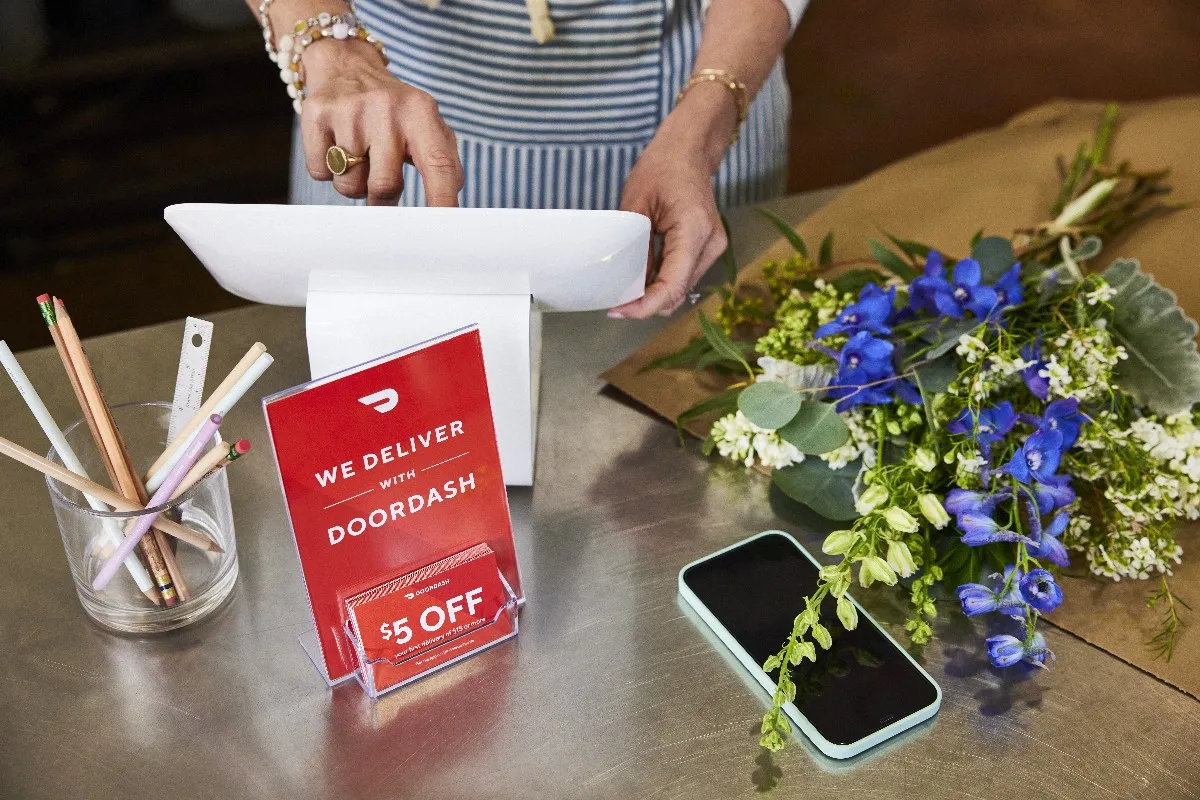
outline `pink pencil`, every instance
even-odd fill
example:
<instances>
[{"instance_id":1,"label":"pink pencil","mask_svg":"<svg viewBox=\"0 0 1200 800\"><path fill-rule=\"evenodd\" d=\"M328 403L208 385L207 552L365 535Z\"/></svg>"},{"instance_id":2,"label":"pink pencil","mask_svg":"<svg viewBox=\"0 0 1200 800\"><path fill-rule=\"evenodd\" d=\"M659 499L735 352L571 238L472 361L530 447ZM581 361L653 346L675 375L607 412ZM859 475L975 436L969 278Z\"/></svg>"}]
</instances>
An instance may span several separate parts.
<instances>
[{"instance_id":1,"label":"pink pencil","mask_svg":"<svg viewBox=\"0 0 1200 800\"><path fill-rule=\"evenodd\" d=\"M222 421L220 416L212 415L203 425L147 504L147 509L165 504L207 447ZM103 565L92 584L95 591L102 591L119 570L123 562L151 527L157 515L146 514L138 518L130 527L121 543Z\"/></svg>"}]
</instances>

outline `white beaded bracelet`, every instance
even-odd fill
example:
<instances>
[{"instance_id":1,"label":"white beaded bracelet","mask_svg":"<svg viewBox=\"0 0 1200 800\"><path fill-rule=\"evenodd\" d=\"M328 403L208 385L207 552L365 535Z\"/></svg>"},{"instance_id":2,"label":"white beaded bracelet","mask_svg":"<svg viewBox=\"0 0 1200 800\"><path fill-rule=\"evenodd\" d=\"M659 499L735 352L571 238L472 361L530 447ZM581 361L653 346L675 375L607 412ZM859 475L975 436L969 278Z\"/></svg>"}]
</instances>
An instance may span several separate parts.
<instances>
[{"instance_id":1,"label":"white beaded bracelet","mask_svg":"<svg viewBox=\"0 0 1200 800\"><path fill-rule=\"evenodd\" d=\"M280 69L280 79L286 85L295 113L300 115L305 94L305 84L301 69L301 60L304 50L312 43L326 38L343 41L353 39L364 41L375 46L386 66L389 62L382 43L355 18L353 3L350 3L351 12L340 14L321 13L307 19L298 20L294 25L291 33L284 34L275 43L267 9L273 0L262 0L259 7L260 23L263 27L267 53Z\"/></svg>"}]
</instances>

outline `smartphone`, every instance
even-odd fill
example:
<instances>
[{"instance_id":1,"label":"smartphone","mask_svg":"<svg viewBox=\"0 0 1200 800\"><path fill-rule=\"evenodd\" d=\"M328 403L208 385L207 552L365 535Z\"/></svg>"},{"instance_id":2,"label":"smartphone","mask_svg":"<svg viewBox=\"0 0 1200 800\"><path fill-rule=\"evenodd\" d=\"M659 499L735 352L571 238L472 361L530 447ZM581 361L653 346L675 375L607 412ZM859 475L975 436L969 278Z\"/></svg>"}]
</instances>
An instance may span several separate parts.
<instances>
[{"instance_id":1,"label":"smartphone","mask_svg":"<svg viewBox=\"0 0 1200 800\"><path fill-rule=\"evenodd\" d=\"M836 759L850 758L934 716L941 705L941 690L932 677L851 598L860 613L856 630L846 632L837 620L835 601L827 596L820 617L833 638L830 650L817 649L817 660L791 668L798 692L795 701L783 707L786 714L823 754ZM794 538L783 532L769 530L686 565L679 573L679 592L684 600L770 695L775 689L778 672L765 673L761 665L780 650L796 617L804 608L804 599L817 588L819 565Z\"/></svg>"}]
</instances>

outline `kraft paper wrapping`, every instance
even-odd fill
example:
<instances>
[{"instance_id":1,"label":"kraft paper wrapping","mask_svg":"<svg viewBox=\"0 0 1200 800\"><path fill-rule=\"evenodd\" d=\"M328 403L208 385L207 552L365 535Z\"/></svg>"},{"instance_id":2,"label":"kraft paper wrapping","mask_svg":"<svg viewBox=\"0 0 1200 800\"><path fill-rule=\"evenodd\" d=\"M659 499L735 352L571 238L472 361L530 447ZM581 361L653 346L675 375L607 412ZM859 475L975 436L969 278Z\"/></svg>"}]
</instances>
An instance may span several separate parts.
<instances>
[{"instance_id":1,"label":"kraft paper wrapping","mask_svg":"<svg viewBox=\"0 0 1200 800\"><path fill-rule=\"evenodd\" d=\"M931 245L950 254L965 254L969 238L983 226L986 234L1004 234L1045 221L1058 189L1055 157L1071 158L1080 142L1092 139L1104 104L1060 101L1036 107L1010 120L1005 126L967 136L886 167L850 187L796 228L813 247L830 231L834 232L836 261L869 256L867 239L883 239L882 231ZM1170 582L1173 593L1191 605L1172 660L1156 659L1144 643L1157 631L1162 611L1147 609L1144 600L1158 580L1109 582L1090 577L1063 577L1066 602L1049 617L1051 622L1200 700L1200 524L1189 524L1178 533L1186 558ZM1127 160L1138 170L1170 167L1171 202L1200 202L1200 95L1123 107L1111 149L1111 163ZM726 386L721 376L684 369L642 371L649 362L681 348L700 333L697 311L711 316L719 301L711 296L602 377L610 384L668 420ZM1119 256L1137 257L1145 270L1177 294L1186 313L1200 320L1200 206L1153 217L1108 243L1098 262L1104 264ZM739 274L739 284L759 283L764 261L789 257L792 247L782 238ZM700 437L705 436L712 417L692 421L687 430ZM1068 573L1081 573L1079 557Z\"/></svg>"}]
</instances>

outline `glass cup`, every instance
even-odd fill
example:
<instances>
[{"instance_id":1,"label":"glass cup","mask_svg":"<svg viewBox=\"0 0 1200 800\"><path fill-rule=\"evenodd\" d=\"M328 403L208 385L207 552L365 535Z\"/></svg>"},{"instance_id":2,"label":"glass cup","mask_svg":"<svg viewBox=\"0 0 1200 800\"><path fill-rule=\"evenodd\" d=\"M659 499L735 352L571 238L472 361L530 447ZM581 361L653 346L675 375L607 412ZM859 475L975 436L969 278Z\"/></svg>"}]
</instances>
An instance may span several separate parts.
<instances>
[{"instance_id":1,"label":"glass cup","mask_svg":"<svg viewBox=\"0 0 1200 800\"><path fill-rule=\"evenodd\" d=\"M164 603L156 607L138 586L130 570L124 566L101 592L91 586L116 541L133 520L150 512L96 511L80 491L47 477L47 483L77 593L84 610L100 625L119 631L142 634L164 632L192 624L214 612L232 594L238 571L231 503L225 468L204 477L188 491L166 504L152 509L214 540L225 552L209 552L166 535L191 598L169 607ZM139 475L144 473L165 449L171 404L162 402L141 402L112 406L111 415ZM87 425L80 419L62 432L92 481L107 485L107 475ZM61 465L63 459L52 449L47 458ZM218 433L212 443L222 442Z\"/></svg>"}]
</instances>

